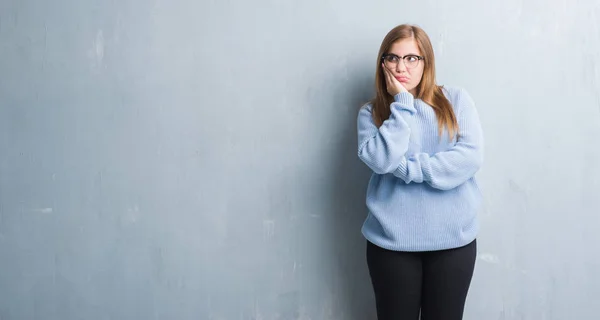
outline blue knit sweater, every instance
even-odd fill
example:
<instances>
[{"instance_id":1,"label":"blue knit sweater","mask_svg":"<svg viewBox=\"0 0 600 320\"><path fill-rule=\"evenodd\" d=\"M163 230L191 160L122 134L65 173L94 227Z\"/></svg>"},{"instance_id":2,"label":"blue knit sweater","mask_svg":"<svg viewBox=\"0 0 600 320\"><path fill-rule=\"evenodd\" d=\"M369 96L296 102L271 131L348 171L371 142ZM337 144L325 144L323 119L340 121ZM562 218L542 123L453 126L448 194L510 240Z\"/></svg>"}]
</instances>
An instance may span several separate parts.
<instances>
[{"instance_id":1,"label":"blue knit sweater","mask_svg":"<svg viewBox=\"0 0 600 320\"><path fill-rule=\"evenodd\" d=\"M362 233L368 241L386 249L404 251L426 251L456 248L467 244L476 238L479 228L477 214L482 196L474 176L482 164L484 140L478 114L473 101L466 91L460 88L443 87L443 91L453 106L459 125L459 138L449 139L447 129L439 137L437 119L432 107L407 92L396 95L392 104L390 116L378 129L372 119L372 104L361 107L357 120L358 142L358 156L373 172L367 188L366 202L368 214L362 228Z\"/></svg>"}]
</instances>

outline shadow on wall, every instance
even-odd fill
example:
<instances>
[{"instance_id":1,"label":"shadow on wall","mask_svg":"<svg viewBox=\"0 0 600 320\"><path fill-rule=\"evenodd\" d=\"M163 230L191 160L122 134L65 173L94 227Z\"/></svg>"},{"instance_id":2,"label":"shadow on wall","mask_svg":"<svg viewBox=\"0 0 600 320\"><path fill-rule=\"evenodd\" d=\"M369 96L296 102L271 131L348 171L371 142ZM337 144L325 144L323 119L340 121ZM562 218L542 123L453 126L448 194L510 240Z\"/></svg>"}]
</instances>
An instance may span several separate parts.
<instances>
[{"instance_id":1,"label":"shadow on wall","mask_svg":"<svg viewBox=\"0 0 600 320\"><path fill-rule=\"evenodd\" d=\"M370 171L357 157L357 134L356 127L357 115L360 107L371 99L374 93L374 70L362 61L347 65L362 65L355 70L345 70L350 74L337 89L332 91L337 122L331 130L339 133L333 158L331 181L331 200L330 207L333 220L331 238L332 253L331 257L335 257L335 275L338 283L334 283L338 291L340 303L340 313L335 319L357 320L376 319L373 295L365 257L366 243L360 231L363 222L366 217L365 195ZM331 80L340 82L338 78Z\"/></svg>"}]
</instances>

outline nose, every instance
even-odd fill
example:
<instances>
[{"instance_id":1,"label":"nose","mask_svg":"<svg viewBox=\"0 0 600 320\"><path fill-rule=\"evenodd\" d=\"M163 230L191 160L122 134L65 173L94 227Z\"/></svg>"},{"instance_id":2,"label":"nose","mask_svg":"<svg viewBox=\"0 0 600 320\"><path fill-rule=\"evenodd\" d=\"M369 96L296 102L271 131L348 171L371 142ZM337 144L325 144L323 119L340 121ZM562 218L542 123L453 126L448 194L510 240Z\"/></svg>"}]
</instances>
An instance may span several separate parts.
<instances>
[{"instance_id":1,"label":"nose","mask_svg":"<svg viewBox=\"0 0 600 320\"><path fill-rule=\"evenodd\" d=\"M399 60L396 66L396 71L400 73L407 71L407 69L403 59L399 59Z\"/></svg>"}]
</instances>

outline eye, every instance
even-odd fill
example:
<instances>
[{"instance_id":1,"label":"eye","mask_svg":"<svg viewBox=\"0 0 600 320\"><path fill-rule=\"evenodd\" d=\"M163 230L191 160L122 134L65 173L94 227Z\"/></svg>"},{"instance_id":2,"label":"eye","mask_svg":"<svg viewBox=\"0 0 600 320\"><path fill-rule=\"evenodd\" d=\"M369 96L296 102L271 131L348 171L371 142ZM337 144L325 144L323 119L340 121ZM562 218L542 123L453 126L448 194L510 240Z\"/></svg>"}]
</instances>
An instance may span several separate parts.
<instances>
[{"instance_id":1,"label":"eye","mask_svg":"<svg viewBox=\"0 0 600 320\"><path fill-rule=\"evenodd\" d=\"M385 57L385 60L389 62L396 62L400 59L395 55L390 54Z\"/></svg>"},{"instance_id":2,"label":"eye","mask_svg":"<svg viewBox=\"0 0 600 320\"><path fill-rule=\"evenodd\" d=\"M414 56L410 55L412 56L407 56L406 58L408 62L415 62L419 60L420 59L416 56Z\"/></svg>"}]
</instances>

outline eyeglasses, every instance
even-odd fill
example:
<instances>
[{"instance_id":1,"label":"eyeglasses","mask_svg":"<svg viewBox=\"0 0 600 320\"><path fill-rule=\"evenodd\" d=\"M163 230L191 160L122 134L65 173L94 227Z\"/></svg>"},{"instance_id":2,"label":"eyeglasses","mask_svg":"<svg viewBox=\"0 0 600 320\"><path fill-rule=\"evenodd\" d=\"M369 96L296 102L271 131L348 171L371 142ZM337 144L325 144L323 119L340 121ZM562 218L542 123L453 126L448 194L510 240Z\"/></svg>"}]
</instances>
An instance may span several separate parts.
<instances>
[{"instance_id":1,"label":"eyeglasses","mask_svg":"<svg viewBox=\"0 0 600 320\"><path fill-rule=\"evenodd\" d=\"M390 53L388 54L384 54L381 58L387 68L391 69L393 68L397 68L399 61L403 60L406 67L411 69L416 68L419 64L420 60L424 60L424 57L416 55L407 55L403 57Z\"/></svg>"}]
</instances>

